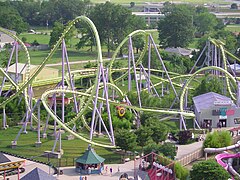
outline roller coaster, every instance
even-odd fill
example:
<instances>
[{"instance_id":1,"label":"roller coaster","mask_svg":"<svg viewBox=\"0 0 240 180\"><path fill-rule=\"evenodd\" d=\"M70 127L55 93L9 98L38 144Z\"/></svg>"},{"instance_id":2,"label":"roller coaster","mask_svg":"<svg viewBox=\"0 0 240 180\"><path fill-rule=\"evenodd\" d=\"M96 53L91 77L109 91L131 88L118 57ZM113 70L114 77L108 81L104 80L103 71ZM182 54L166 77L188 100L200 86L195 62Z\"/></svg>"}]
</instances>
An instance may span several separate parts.
<instances>
[{"instance_id":1,"label":"roller coaster","mask_svg":"<svg viewBox=\"0 0 240 180\"><path fill-rule=\"evenodd\" d=\"M0 30L10 36L15 40L9 60L6 69L0 68L0 72L3 76L0 91L0 95L3 95L3 90L13 92L0 103L0 106L3 110L3 128L8 128L6 118L5 106L18 97L24 97L26 108L26 113L24 117L21 121L22 127L17 136L12 143L12 145L17 145L17 141L21 133L27 133L27 125L33 126L35 120L38 137L36 144L41 144L41 134L45 138L50 116L54 121L55 143L52 152L56 147L57 141L61 150L61 130L63 129L78 138L90 144L108 148L115 148L114 128L112 121L112 111L111 106L119 106L130 111L134 114L136 126L140 127L140 116L142 112L147 112L157 114L174 115L179 118L180 124L180 129L187 129L185 121L185 118L192 118L197 127L201 128L195 118L194 112L189 110L187 102L188 91L193 90L190 82L198 80L197 78L207 72L224 78L225 86L231 96L231 98L239 102L238 78L234 72L229 73L228 68L229 63L227 56L239 62L239 59L227 51L221 41L213 39L209 39L190 72L184 75L168 71L160 54L158 48L149 32L144 30L137 30L129 34L119 45L115 51L108 66L105 66L103 62L101 44L97 29L91 20L84 16L80 16L69 22L59 39L46 57L34 72L30 74L30 57L27 49L23 42L19 38L3 28L0 28ZM87 23L93 33L96 44L97 54L97 67L93 69L83 69L71 71L68 58L66 45L64 39L71 29L77 23ZM61 77L51 80L35 81L36 76L40 73L56 51L61 45L62 51L62 73ZM141 91L147 92L160 101L166 88L174 93L175 99L169 108L162 108L146 107L142 105L141 98ZM16 52L16 64L18 63L17 54L17 45L20 45L25 53L26 62L24 67L26 72L23 82L19 83L17 72L14 80L10 77L8 70L14 51ZM34 99L32 87L46 83L48 82L54 82L58 83L56 87L43 93L40 99ZM70 121L65 122L65 97L71 97L74 108L75 115ZM92 86L86 88L84 92L77 90L74 83L76 79L91 78L95 78ZM117 58L121 50L127 45L128 54L125 67L118 68L114 67L114 63L121 60ZM134 37L144 38L144 46L139 56L135 57L133 42ZM76 124L80 120L88 131L89 129L89 136L76 132ZM156 53L158 61L160 62L162 69L157 69L151 68L152 52ZM98 129L99 134L104 132L109 139L109 143L99 141L94 139L94 135ZM137 94L137 101L138 105L133 104L129 99L127 93L134 90ZM40 107L41 103L44 107L48 114L47 121L40 120ZM61 101L61 118L57 114L57 99ZM86 112L91 111L91 121L90 126L86 120ZM147 67L143 67L143 57L147 55ZM200 59L204 59L201 68L196 70ZM127 83L127 90L121 90L125 82ZM173 109L175 103L179 103L179 109ZM103 112L107 112L107 125L106 119L102 116ZM142 88L143 80L147 86ZM205 52L206 58L202 58ZM41 125L45 128L41 131ZM6 85L6 78L9 82ZM184 77L184 82L181 81ZM65 62L67 68L65 69Z\"/></svg>"}]
</instances>

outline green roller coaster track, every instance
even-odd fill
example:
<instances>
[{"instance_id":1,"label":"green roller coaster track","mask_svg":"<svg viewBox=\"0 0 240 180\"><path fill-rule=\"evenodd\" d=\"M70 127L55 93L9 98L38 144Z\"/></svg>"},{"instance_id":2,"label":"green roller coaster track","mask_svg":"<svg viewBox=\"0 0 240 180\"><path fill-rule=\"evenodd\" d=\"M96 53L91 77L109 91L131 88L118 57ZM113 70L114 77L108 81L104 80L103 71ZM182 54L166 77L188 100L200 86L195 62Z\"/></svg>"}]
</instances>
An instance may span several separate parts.
<instances>
[{"instance_id":1,"label":"green roller coaster track","mask_svg":"<svg viewBox=\"0 0 240 180\"><path fill-rule=\"evenodd\" d=\"M76 137L91 144L108 148L113 148L116 146L95 142L90 140L82 136L71 130L69 125L75 123L80 117L88 130L91 128L87 124L85 119L84 114L87 110L95 97L96 87L97 89L98 76L100 72L100 66L103 63L101 46L100 39L96 28L92 21L88 18L84 16L79 16L69 23L68 24L65 29L61 36L52 49L48 55L38 67L34 73L30 77L30 57L27 49L24 44L19 38L2 28L0 30L14 38L18 42L21 44L25 52L27 61L27 75L25 80L21 83L17 85L8 75L3 69L0 69L0 73L4 75L16 89L16 92L7 99L0 103L0 107L5 107L7 103L8 103L18 96L24 91L26 104L29 108L27 90L28 86L32 84L36 86L41 85L47 83L47 81L38 82L34 82L34 80L41 71L60 45L64 39L66 35L75 24L82 21L87 23L90 27L94 35L96 41L97 51L98 55L97 60L98 65L97 68L90 71L86 74L81 74L82 70L72 71L71 74L76 74L77 77L81 78L86 77L95 76L95 82L93 86L87 89L85 93L72 90L68 90L59 88L53 90L49 90L42 94L41 100L46 110L54 120L56 120L59 125L59 127L63 127L66 131L70 133ZM170 79L174 79L186 77L188 78L180 96L180 110L158 109L133 106L125 104L121 104L121 106L130 109L147 112L156 113L163 113L171 115L182 115L185 117L195 117L195 114L191 111L186 111L183 109L184 99L187 90L193 88L189 87L190 82L194 80L194 78L202 72L208 70L216 70L225 73L227 87L232 99L237 100L231 90L229 78L232 82L236 83L236 79L227 71L227 62L225 53L235 58L240 61L237 57L234 56L223 48L222 42L212 39L209 40L219 48L220 48L222 54L224 65L224 69L219 67L213 66L205 67L201 69L190 75L182 75L175 73L168 73L176 76ZM71 121L67 123L63 123L60 118L55 115L50 107L49 108L47 97L55 93L68 93L77 95L80 99L82 106L79 112ZM122 75L113 81L112 77L112 73L118 70L113 69L113 64L116 59L117 55L124 44L132 37L139 35L143 35L145 38L145 44L143 50L140 55L136 63L137 66L142 60L144 56L147 51L148 46L147 44L149 33L143 30L138 30L129 34L120 44L114 53L110 63L109 73L109 77L110 83L107 83L107 85L112 87L119 93L122 98L126 95L114 84L121 79L127 76L127 72ZM156 77L160 82L153 85L156 86L162 83L168 81L162 78ZM120 105L118 101L109 100L109 103L113 105ZM106 102L106 98L97 97L97 101L102 102ZM51 79L51 82L58 82L62 78ZM65 76L65 81L69 84L68 76ZM164 71L152 69L150 70L153 71L163 72ZM176 86L183 87L176 83L172 83ZM101 84L99 88L104 88ZM4 87L9 89L9 86ZM117 71L121 71L125 68L119 70ZM134 69L132 67L131 71Z\"/></svg>"}]
</instances>

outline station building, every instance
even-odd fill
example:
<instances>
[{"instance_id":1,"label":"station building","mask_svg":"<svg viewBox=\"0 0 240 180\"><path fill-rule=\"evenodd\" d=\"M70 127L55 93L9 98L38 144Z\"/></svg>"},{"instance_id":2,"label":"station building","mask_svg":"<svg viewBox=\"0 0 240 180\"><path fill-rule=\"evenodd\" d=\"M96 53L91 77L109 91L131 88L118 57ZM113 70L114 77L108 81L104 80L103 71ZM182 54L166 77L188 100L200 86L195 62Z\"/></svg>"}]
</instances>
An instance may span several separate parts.
<instances>
[{"instance_id":1,"label":"station building","mask_svg":"<svg viewBox=\"0 0 240 180\"><path fill-rule=\"evenodd\" d=\"M194 110L196 117L196 119L200 125L200 126L204 128L211 127L215 128L221 125L221 127L230 127L239 126L240 124L240 107L237 107L231 99L231 98L212 92L208 92L210 93L203 94L195 97L193 97L194 106Z\"/></svg>"},{"instance_id":2,"label":"station building","mask_svg":"<svg viewBox=\"0 0 240 180\"><path fill-rule=\"evenodd\" d=\"M24 78L25 80L26 74L26 69L25 64L21 63L18 63L17 66L14 64L9 67L7 73L8 71L9 76L14 80L15 80L16 72L18 75L18 82L22 82ZM35 81L44 80L55 78L57 78L59 73L59 70L57 69L46 67L45 66L37 76L36 75ZM38 65L30 65L30 75L32 75L38 67Z\"/></svg>"}]
</instances>

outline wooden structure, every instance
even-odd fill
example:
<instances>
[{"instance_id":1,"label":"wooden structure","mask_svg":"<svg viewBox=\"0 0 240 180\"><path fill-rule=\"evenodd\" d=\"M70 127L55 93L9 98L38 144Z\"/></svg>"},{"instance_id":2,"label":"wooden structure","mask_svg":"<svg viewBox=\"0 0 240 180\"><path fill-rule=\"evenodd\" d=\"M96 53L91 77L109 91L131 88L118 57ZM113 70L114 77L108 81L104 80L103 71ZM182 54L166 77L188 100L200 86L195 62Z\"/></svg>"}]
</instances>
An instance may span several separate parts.
<instances>
[{"instance_id":1,"label":"wooden structure","mask_svg":"<svg viewBox=\"0 0 240 180\"><path fill-rule=\"evenodd\" d=\"M20 175L19 177L20 171L19 169L23 167L22 166L25 164L25 160L20 160L22 161L10 162L0 164L0 172L4 171L4 176L3 174L4 180L6 179L6 173L11 172L9 171L17 170L18 174L18 180L20 180Z\"/></svg>"},{"instance_id":2,"label":"wooden structure","mask_svg":"<svg viewBox=\"0 0 240 180\"><path fill-rule=\"evenodd\" d=\"M150 153L134 161L134 177L137 178L138 176L142 179L159 180L175 180L174 166L174 162L153 152Z\"/></svg>"}]
</instances>

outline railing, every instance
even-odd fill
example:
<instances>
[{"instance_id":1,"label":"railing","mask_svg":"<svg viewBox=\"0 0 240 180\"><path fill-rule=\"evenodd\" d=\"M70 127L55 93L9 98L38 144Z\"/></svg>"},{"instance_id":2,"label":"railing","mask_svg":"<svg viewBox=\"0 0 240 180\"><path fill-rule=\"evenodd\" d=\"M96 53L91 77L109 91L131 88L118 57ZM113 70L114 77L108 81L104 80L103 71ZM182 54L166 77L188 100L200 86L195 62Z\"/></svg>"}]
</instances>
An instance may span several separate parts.
<instances>
[{"instance_id":1,"label":"railing","mask_svg":"<svg viewBox=\"0 0 240 180\"><path fill-rule=\"evenodd\" d=\"M203 149L201 148L198 149L188 155L185 156L178 160L176 161L178 162L182 165L185 166L198 159L202 157L203 157Z\"/></svg>"},{"instance_id":2,"label":"railing","mask_svg":"<svg viewBox=\"0 0 240 180\"><path fill-rule=\"evenodd\" d=\"M240 140L240 136L238 135L234 137L233 138L233 144L235 144Z\"/></svg>"}]
</instances>

